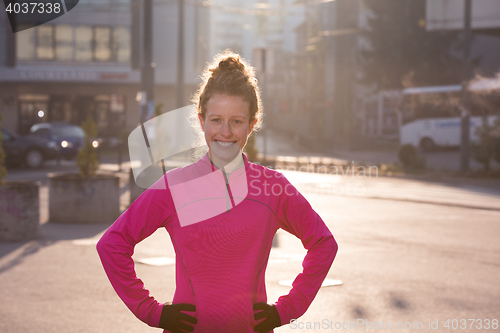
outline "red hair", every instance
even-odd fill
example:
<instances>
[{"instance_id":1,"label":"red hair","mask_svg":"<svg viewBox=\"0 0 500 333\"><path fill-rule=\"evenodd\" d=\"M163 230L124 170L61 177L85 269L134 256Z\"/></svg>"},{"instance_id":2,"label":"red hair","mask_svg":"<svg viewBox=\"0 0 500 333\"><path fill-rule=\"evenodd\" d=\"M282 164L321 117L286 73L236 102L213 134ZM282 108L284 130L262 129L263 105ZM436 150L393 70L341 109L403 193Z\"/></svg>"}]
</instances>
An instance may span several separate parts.
<instances>
[{"instance_id":1,"label":"red hair","mask_svg":"<svg viewBox=\"0 0 500 333\"><path fill-rule=\"evenodd\" d=\"M258 130L262 123L263 113L259 87L258 86L254 68L238 55L229 50L225 51L215 56L213 62L207 66L201 76L202 82L197 91L193 96L192 101L197 107L197 112L204 120L206 112L206 107L208 100L216 94L220 94L234 96L240 96L249 103L249 109L250 123L257 119L255 124L253 130Z\"/></svg>"}]
</instances>

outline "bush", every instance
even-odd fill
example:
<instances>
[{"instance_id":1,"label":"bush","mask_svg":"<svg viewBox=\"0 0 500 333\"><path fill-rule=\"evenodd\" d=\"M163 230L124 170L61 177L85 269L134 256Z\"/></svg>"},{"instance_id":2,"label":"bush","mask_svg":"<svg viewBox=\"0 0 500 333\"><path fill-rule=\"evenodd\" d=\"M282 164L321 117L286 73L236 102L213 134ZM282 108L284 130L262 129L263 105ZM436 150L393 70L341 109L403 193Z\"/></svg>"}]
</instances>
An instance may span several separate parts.
<instances>
[{"instance_id":1,"label":"bush","mask_svg":"<svg viewBox=\"0 0 500 333\"><path fill-rule=\"evenodd\" d=\"M497 120L492 127L488 122L487 117L483 117L483 122L482 126L477 129L477 133L480 139L479 144L473 145L471 147L472 154L474 159L483 165L485 171L489 171L490 167L490 159L493 158L498 161L500 158L500 134L496 134L500 132L500 120Z\"/></svg>"},{"instance_id":2,"label":"bush","mask_svg":"<svg viewBox=\"0 0 500 333\"><path fill-rule=\"evenodd\" d=\"M409 144L405 144L405 145L400 146L398 152L398 157L401 162L404 166L411 166L415 164L418 154L417 156L417 151L415 147L413 145Z\"/></svg>"},{"instance_id":3,"label":"bush","mask_svg":"<svg viewBox=\"0 0 500 333\"><path fill-rule=\"evenodd\" d=\"M426 165L425 156L419 155L416 149L412 144L406 144L399 147L398 153L398 157L402 164L406 167L418 169L425 169Z\"/></svg>"},{"instance_id":4,"label":"bush","mask_svg":"<svg viewBox=\"0 0 500 333\"><path fill-rule=\"evenodd\" d=\"M84 177L93 177L96 173L99 166L99 162L97 156L96 150L92 145L92 138L96 137L97 133L96 125L90 115L85 122L83 122L81 126L85 133L84 145L83 146L78 153L77 158L77 163L79 167L80 175Z\"/></svg>"}]
</instances>

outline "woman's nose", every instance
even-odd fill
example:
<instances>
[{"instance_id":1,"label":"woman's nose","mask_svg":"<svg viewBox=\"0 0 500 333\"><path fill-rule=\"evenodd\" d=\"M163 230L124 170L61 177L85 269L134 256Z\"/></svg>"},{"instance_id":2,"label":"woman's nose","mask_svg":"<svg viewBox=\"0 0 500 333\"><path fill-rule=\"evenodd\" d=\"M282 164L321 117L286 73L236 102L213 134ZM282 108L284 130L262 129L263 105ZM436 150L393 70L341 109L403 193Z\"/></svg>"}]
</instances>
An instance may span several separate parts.
<instances>
[{"instance_id":1,"label":"woman's nose","mask_svg":"<svg viewBox=\"0 0 500 333\"><path fill-rule=\"evenodd\" d=\"M222 126L220 134L225 137L230 137L232 135L230 125L228 122L225 122Z\"/></svg>"}]
</instances>

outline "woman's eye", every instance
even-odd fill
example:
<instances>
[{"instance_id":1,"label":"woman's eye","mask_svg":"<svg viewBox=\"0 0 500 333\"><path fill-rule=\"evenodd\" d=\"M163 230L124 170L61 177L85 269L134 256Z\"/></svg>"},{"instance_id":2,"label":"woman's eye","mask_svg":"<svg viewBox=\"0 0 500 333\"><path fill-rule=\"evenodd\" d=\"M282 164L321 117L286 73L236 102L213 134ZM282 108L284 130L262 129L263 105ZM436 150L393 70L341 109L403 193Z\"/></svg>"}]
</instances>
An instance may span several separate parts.
<instances>
[{"instance_id":1,"label":"woman's eye","mask_svg":"<svg viewBox=\"0 0 500 333\"><path fill-rule=\"evenodd\" d=\"M234 120L233 122L237 124L243 123L239 120Z\"/></svg>"},{"instance_id":2,"label":"woman's eye","mask_svg":"<svg viewBox=\"0 0 500 333\"><path fill-rule=\"evenodd\" d=\"M214 119L212 119L212 122L218 122L221 120L217 118Z\"/></svg>"}]
</instances>

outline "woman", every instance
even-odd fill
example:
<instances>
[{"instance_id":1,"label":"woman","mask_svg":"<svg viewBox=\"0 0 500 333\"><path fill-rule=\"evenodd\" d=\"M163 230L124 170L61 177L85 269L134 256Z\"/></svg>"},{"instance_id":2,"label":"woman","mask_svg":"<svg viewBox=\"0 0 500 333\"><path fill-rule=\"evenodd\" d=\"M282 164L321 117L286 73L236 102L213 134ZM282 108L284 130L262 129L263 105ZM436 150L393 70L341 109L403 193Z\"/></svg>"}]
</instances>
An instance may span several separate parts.
<instances>
[{"instance_id":1,"label":"woman","mask_svg":"<svg viewBox=\"0 0 500 333\"><path fill-rule=\"evenodd\" d=\"M249 162L242 151L251 132L259 127L262 121L262 110L259 91L253 69L236 55L227 51L215 58L213 63L204 71L203 82L194 98L198 117L209 151L204 157L189 166L172 170L140 196L104 234L96 246L106 273L116 292L135 315L150 326L163 328L168 332L268 332L303 315L313 300L329 270L337 251L337 244L325 224L305 199L280 173ZM161 227L166 228L170 235L176 254L176 289L172 303L161 304L151 296L135 273L132 256L135 245ZM303 262L303 272L297 276L289 293L280 297L275 304L267 304L265 273L274 235L279 227L299 237L308 252Z\"/></svg>"}]
</instances>

